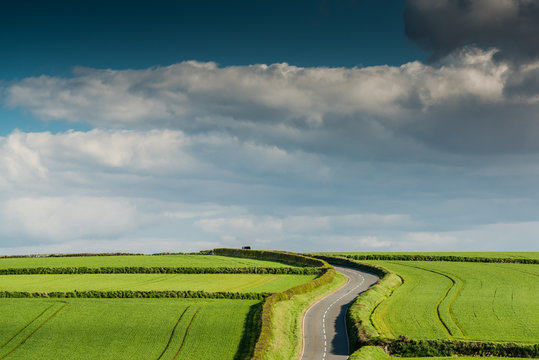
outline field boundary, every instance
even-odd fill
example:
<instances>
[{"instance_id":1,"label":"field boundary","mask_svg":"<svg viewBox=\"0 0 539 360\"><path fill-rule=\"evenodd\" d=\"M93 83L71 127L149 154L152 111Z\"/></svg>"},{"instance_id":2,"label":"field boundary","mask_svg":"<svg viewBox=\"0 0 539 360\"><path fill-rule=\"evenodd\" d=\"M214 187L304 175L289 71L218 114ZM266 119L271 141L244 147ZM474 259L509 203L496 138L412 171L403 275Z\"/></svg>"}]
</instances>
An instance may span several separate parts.
<instances>
[{"instance_id":1,"label":"field boundary","mask_svg":"<svg viewBox=\"0 0 539 360\"><path fill-rule=\"evenodd\" d=\"M381 336L370 319L373 308L390 296L401 282L390 280L398 275L378 265L365 264L359 263L352 259L345 257L339 257L319 256L327 261L358 268L366 271L370 268L372 273L380 276L378 283L359 296L351 306L347 316L348 323L351 328L350 334L352 334L351 344L355 346L355 351L352 355L358 352L361 347L370 346L380 347L390 354L406 357L464 356L495 356L504 357L539 358L539 344L520 344L508 342L491 342L456 340L413 340L401 335L398 339L392 339Z\"/></svg>"},{"instance_id":2,"label":"field boundary","mask_svg":"<svg viewBox=\"0 0 539 360\"><path fill-rule=\"evenodd\" d=\"M343 254L337 256L357 260L381 260L414 261L437 261L460 262L498 263L507 263L530 264L539 264L539 259L511 258L500 258L480 257L444 255L424 255L416 254L412 255L398 254L393 255L383 254L371 254L365 255Z\"/></svg>"},{"instance_id":3,"label":"field boundary","mask_svg":"<svg viewBox=\"0 0 539 360\"><path fill-rule=\"evenodd\" d=\"M322 267L301 267L297 268L291 267L37 267L33 268L10 268L0 269L0 275L33 275L56 274L265 274L288 275L318 275L322 271Z\"/></svg>"},{"instance_id":4,"label":"field boundary","mask_svg":"<svg viewBox=\"0 0 539 360\"><path fill-rule=\"evenodd\" d=\"M264 292L260 293L220 292L193 291L188 290L182 291L143 291L125 290L97 291L92 290L88 291L51 292L35 292L13 291L0 291L0 298L198 298L221 299L254 300L264 300L273 294Z\"/></svg>"}]
</instances>

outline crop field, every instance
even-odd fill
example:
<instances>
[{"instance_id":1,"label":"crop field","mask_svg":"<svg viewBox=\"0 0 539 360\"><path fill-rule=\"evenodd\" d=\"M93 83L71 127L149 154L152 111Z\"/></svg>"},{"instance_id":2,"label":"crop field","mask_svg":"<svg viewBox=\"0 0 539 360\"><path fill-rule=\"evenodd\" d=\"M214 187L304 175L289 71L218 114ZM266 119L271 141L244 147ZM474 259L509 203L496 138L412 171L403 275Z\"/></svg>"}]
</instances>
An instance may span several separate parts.
<instances>
[{"instance_id":1,"label":"crop field","mask_svg":"<svg viewBox=\"0 0 539 360\"><path fill-rule=\"evenodd\" d=\"M298 266L275 261L260 260L212 255L121 255L117 256L88 256L66 257L46 257L24 258L0 258L0 269L15 268L27 268L48 267L52 268L71 267L87 267L91 268L104 267L298 267Z\"/></svg>"},{"instance_id":2,"label":"crop field","mask_svg":"<svg viewBox=\"0 0 539 360\"><path fill-rule=\"evenodd\" d=\"M0 359L221 359L234 359L238 352L242 338L247 317L250 310L257 302L244 300L172 299L64 299L60 301L49 299L0 299L0 316L2 323L0 330Z\"/></svg>"},{"instance_id":3,"label":"crop field","mask_svg":"<svg viewBox=\"0 0 539 360\"><path fill-rule=\"evenodd\" d=\"M126 290L151 291L184 290L215 292L223 291L234 292L274 292L283 291L294 286L311 281L317 276L313 275L283 275L261 274L69 274L65 275L6 275L0 276L0 291L55 292L53 291Z\"/></svg>"},{"instance_id":4,"label":"crop field","mask_svg":"<svg viewBox=\"0 0 539 360\"><path fill-rule=\"evenodd\" d=\"M383 335L394 338L403 335L416 339L462 339L486 341L511 341L525 343L539 343L539 265L523 264L411 261L361 261L380 265L400 275L404 282L394 293L377 307L371 317L374 324Z\"/></svg>"}]
</instances>

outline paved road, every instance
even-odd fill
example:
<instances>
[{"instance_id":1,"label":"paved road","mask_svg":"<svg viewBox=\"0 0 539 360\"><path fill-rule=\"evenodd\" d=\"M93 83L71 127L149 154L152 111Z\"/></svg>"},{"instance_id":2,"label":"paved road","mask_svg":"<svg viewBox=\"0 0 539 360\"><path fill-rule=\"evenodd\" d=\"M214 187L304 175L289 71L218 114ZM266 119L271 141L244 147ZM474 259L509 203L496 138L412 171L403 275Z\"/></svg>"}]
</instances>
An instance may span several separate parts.
<instances>
[{"instance_id":1,"label":"paved road","mask_svg":"<svg viewBox=\"0 0 539 360\"><path fill-rule=\"evenodd\" d=\"M345 317L347 309L357 296L368 288L378 280L378 276L355 269L338 266L334 266L337 271L343 274L349 279L348 283L335 292L325 297L310 308L306 313L303 324L303 340L304 346L301 360L341 360L348 359L349 353L349 349L347 333L345 322Z\"/></svg>"}]
</instances>

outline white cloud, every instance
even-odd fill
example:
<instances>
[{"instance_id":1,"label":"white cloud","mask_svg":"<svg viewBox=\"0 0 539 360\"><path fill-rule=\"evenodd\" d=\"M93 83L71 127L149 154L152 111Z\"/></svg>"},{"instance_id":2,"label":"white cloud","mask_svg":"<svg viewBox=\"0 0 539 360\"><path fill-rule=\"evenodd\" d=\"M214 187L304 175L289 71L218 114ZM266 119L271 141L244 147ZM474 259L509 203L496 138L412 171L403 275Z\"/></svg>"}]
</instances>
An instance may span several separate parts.
<instances>
[{"instance_id":1,"label":"white cloud","mask_svg":"<svg viewBox=\"0 0 539 360\"><path fill-rule=\"evenodd\" d=\"M91 236L95 237L116 236L135 230L141 220L137 218L137 212L133 204L121 199L90 197L40 197L36 198L28 197L21 197L0 203L0 212L2 220L2 233L13 236L20 235L32 238L44 239L52 242L83 238Z\"/></svg>"},{"instance_id":2,"label":"white cloud","mask_svg":"<svg viewBox=\"0 0 539 360\"><path fill-rule=\"evenodd\" d=\"M465 49L429 66L415 61L398 67L382 66L359 68L302 68L284 64L220 67L213 63L186 62L165 67L123 71L78 69L72 78L42 76L12 83L3 90L5 103L44 118L86 122L99 128L88 131L25 133L18 130L0 139L0 238L0 246L12 252L44 249L98 248L161 249L187 244L237 246L250 242L260 247L296 250L384 250L469 249L489 243L492 224L513 222L515 234L524 231L524 221L534 222L539 204L536 193L539 125L537 124L539 64L529 63L519 67L494 59L495 50ZM518 249L532 248L535 242L527 232ZM511 246L500 240L492 245L496 250Z\"/></svg>"},{"instance_id":3,"label":"white cloud","mask_svg":"<svg viewBox=\"0 0 539 360\"><path fill-rule=\"evenodd\" d=\"M492 61L493 51L484 52L476 49L470 49L450 57L441 68L414 62L397 67L377 66L362 68L303 68L285 64L219 67L214 63L187 62L144 70L127 70L123 71L79 69L72 78L60 78L45 76L25 79L6 88L6 103L11 106L24 108L45 119L65 119L69 121L83 121L99 126L179 126L185 128L196 127L198 121L212 117L218 122L226 118L256 122L265 121L288 123L301 119L311 126L321 125L330 116L394 116L415 108L423 109L440 102L469 97L485 101L503 101L502 92L507 65Z\"/></svg>"}]
</instances>

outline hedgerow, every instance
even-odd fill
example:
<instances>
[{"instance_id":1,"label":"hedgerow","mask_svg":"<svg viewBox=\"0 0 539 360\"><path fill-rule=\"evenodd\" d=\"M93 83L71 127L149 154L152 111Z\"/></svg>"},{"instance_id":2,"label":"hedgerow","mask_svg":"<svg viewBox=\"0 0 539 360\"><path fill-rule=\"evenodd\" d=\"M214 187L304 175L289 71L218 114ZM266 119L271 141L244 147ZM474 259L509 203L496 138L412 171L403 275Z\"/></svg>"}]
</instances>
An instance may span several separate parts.
<instances>
[{"instance_id":1,"label":"hedgerow","mask_svg":"<svg viewBox=\"0 0 539 360\"><path fill-rule=\"evenodd\" d=\"M248 293L226 292L184 291L143 291L123 290L101 291L92 290L90 291L49 292L35 292L13 291L0 291L0 298L198 298L221 299L263 300L270 296L270 293Z\"/></svg>"},{"instance_id":2,"label":"hedgerow","mask_svg":"<svg viewBox=\"0 0 539 360\"><path fill-rule=\"evenodd\" d=\"M321 260L303 255L281 251L251 250L223 248L218 248L213 250L213 254L232 257L236 257L268 260L277 261L312 267L327 267L331 268L331 266L325 262Z\"/></svg>"},{"instance_id":3,"label":"hedgerow","mask_svg":"<svg viewBox=\"0 0 539 360\"><path fill-rule=\"evenodd\" d=\"M531 358L535 358L539 357L539 344L528 344L484 342L453 340L412 340L402 336L398 339L394 340L380 340L374 341L377 345L385 347L390 354L397 354L404 357L425 357L456 356L508 357Z\"/></svg>"},{"instance_id":4,"label":"hedgerow","mask_svg":"<svg viewBox=\"0 0 539 360\"><path fill-rule=\"evenodd\" d=\"M464 262L496 263L510 263L533 264L539 264L539 259L511 258L471 257L466 256L440 255L403 254L344 254L340 256L356 260L389 260L412 261L441 261Z\"/></svg>"},{"instance_id":5,"label":"hedgerow","mask_svg":"<svg viewBox=\"0 0 539 360\"><path fill-rule=\"evenodd\" d=\"M47 274L282 274L305 275L316 275L321 272L321 268L307 267L298 268L288 267L279 268L263 267L95 267L38 267L34 268L14 268L0 269L0 275Z\"/></svg>"}]
</instances>

